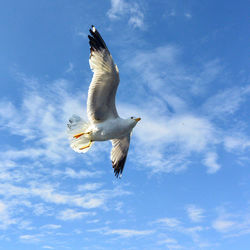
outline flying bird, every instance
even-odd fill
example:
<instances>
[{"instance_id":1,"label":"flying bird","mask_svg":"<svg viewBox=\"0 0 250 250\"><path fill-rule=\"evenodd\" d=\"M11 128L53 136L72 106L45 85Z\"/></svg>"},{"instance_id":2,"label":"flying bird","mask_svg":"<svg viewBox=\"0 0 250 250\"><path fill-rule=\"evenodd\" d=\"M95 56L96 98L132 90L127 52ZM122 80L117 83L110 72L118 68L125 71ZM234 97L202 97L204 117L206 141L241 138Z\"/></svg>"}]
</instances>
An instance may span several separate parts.
<instances>
[{"instance_id":1,"label":"flying bird","mask_svg":"<svg viewBox=\"0 0 250 250\"><path fill-rule=\"evenodd\" d=\"M115 103L115 98L119 82L119 71L117 66L114 62L110 53L105 43L97 29L93 25L89 31L91 35L88 35L90 48L89 64L91 69L94 73L89 87L87 101L87 116L89 121L85 121L77 115L73 115L69 120L68 129L68 133L70 141L70 145L73 150L79 153L85 153L88 151L95 141L105 141L110 140L112 144L111 157L112 164L114 171L116 177L121 177L128 152L130 141L131 132L141 118L136 118L132 116L126 119L121 118L118 114Z\"/></svg>"}]
</instances>

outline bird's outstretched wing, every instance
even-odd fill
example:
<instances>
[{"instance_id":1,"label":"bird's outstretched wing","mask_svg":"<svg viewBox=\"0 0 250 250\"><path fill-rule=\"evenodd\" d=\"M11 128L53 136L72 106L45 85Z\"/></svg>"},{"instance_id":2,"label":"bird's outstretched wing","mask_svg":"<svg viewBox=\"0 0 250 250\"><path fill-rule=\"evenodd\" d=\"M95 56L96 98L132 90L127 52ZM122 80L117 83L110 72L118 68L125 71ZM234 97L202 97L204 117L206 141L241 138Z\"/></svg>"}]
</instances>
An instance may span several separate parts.
<instances>
[{"instance_id":1,"label":"bird's outstretched wing","mask_svg":"<svg viewBox=\"0 0 250 250\"><path fill-rule=\"evenodd\" d=\"M130 142L130 135L127 135L127 136L120 139L115 139L111 140L112 144L113 148L112 146L111 157L112 165L114 169L115 176L118 177L122 175L123 170L127 156Z\"/></svg>"},{"instance_id":2,"label":"bird's outstretched wing","mask_svg":"<svg viewBox=\"0 0 250 250\"><path fill-rule=\"evenodd\" d=\"M114 118L118 117L118 115L115 104L115 97L117 89L119 82L119 73L118 68L115 64L109 51L104 41L99 33L93 25L90 31L90 35L88 35L90 47L90 60L89 58L90 67L94 73L89 89L88 93L87 108L87 112L89 120L95 123L101 122L109 118Z\"/></svg>"}]
</instances>

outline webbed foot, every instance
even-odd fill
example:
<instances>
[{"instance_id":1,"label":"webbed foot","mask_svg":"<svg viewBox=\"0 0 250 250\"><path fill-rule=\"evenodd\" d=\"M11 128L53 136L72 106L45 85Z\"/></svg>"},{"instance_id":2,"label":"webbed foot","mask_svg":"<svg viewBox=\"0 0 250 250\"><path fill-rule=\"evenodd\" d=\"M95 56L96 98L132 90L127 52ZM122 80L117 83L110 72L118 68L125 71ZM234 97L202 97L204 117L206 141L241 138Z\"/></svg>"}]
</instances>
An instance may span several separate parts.
<instances>
[{"instance_id":1,"label":"webbed foot","mask_svg":"<svg viewBox=\"0 0 250 250\"><path fill-rule=\"evenodd\" d=\"M90 132L83 133L85 132L81 133L80 133L73 136L73 137L77 139L78 138L83 135L92 133Z\"/></svg>"},{"instance_id":2,"label":"webbed foot","mask_svg":"<svg viewBox=\"0 0 250 250\"><path fill-rule=\"evenodd\" d=\"M79 148L79 150L82 150L90 147L92 143L91 139L88 144L89 145L87 145L83 147Z\"/></svg>"}]
</instances>

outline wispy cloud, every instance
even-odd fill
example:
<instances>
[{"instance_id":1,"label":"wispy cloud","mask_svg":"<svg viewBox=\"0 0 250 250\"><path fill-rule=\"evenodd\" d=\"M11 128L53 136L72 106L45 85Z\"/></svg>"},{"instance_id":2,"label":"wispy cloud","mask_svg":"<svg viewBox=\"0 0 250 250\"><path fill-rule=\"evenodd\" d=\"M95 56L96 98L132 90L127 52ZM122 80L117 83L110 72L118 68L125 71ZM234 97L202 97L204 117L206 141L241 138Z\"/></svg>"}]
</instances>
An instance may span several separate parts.
<instances>
[{"instance_id":1,"label":"wispy cloud","mask_svg":"<svg viewBox=\"0 0 250 250\"><path fill-rule=\"evenodd\" d=\"M90 177L95 177L93 176L97 177L101 175L101 172L95 171L82 170L78 171L78 172L71 168L66 168L64 172L56 171L55 174L62 174L68 177L76 179L80 179Z\"/></svg>"},{"instance_id":2,"label":"wispy cloud","mask_svg":"<svg viewBox=\"0 0 250 250\"><path fill-rule=\"evenodd\" d=\"M207 168L207 173L212 174L217 172L221 167L217 162L217 158L218 158L216 153L214 152L208 152L205 157L204 161L204 165L207 166L208 170Z\"/></svg>"},{"instance_id":3,"label":"wispy cloud","mask_svg":"<svg viewBox=\"0 0 250 250\"><path fill-rule=\"evenodd\" d=\"M123 0L111 0L111 8L108 12L107 14L111 19L115 19L119 17L119 15L122 15L126 13L127 3Z\"/></svg>"},{"instance_id":4,"label":"wispy cloud","mask_svg":"<svg viewBox=\"0 0 250 250\"><path fill-rule=\"evenodd\" d=\"M135 70L137 74L136 81L139 79L150 88L156 94L161 96L164 100L168 101L169 96L174 96L179 98L187 106L188 97L194 95L203 95L214 80L219 77L223 69L219 59L216 58L208 61L204 61L198 65L193 66L184 64L182 60L183 50L180 46L173 44L165 44L149 50L137 51L136 55L133 51L128 55L130 59L126 65L126 67L131 69L132 74Z\"/></svg>"},{"instance_id":5,"label":"wispy cloud","mask_svg":"<svg viewBox=\"0 0 250 250\"><path fill-rule=\"evenodd\" d=\"M144 236L155 233L154 232L154 230L143 230L125 229L111 229L107 227L103 228L100 228L88 230L88 231L102 233L100 234L111 235L117 235L121 237L127 238L129 237Z\"/></svg>"},{"instance_id":6,"label":"wispy cloud","mask_svg":"<svg viewBox=\"0 0 250 250\"><path fill-rule=\"evenodd\" d=\"M67 160L72 159L72 155L67 146L67 138L65 125L68 117L70 116L70 109L80 113L80 96L72 98L63 90L68 83L64 80L57 81L51 86L50 90L43 90L43 96L38 90L31 79L23 79L29 88L25 95L20 109L17 109L13 104L6 102L2 102L2 110L0 113L0 122L3 128L7 129L13 136L22 136L24 141L27 145L25 149L20 150L12 149L4 153L5 157L12 159L13 158L35 158L43 156L53 161L57 162L61 159ZM35 147L30 148L27 143L30 141L34 142ZM7 113L4 107L7 107Z\"/></svg>"},{"instance_id":7,"label":"wispy cloud","mask_svg":"<svg viewBox=\"0 0 250 250\"><path fill-rule=\"evenodd\" d=\"M86 216L95 215L95 213L87 212L80 212L73 209L67 209L62 211L58 214L57 218L63 220L71 220L80 219Z\"/></svg>"},{"instance_id":8,"label":"wispy cloud","mask_svg":"<svg viewBox=\"0 0 250 250\"><path fill-rule=\"evenodd\" d=\"M185 225L181 220L175 218L171 218L165 217L167 218L161 218L153 222L153 224L155 224L158 231L167 230L169 236L174 232L182 235L186 235L192 239L196 244L196 245L201 244L202 240L200 234L202 232L206 229L205 228L199 225L198 225L194 227L190 227L189 225ZM175 240L170 239L166 239L162 238L164 239L158 241L159 244L164 244L168 246L171 250L171 246L174 250L174 248L182 248L182 246L178 244L179 243Z\"/></svg>"},{"instance_id":9,"label":"wispy cloud","mask_svg":"<svg viewBox=\"0 0 250 250\"><path fill-rule=\"evenodd\" d=\"M130 192L123 189L121 187L110 190L106 189L101 190L94 193L78 194L72 194L58 191L56 187L51 184L44 184L35 182L37 183L32 183L27 187L21 187L10 184L0 184L1 189L0 194L4 195L7 197L19 196L20 197L38 197L44 201L49 203L56 204L63 204L71 206L75 206L88 209L94 209L92 208L102 207L112 198L130 194Z\"/></svg>"},{"instance_id":10,"label":"wispy cloud","mask_svg":"<svg viewBox=\"0 0 250 250\"><path fill-rule=\"evenodd\" d=\"M236 211L231 212L223 206L218 209L218 215L216 219L212 221L212 226L215 230L219 232L225 237L238 237L242 235L249 234L250 234L250 215L249 210L248 208L243 210L243 209Z\"/></svg>"},{"instance_id":11,"label":"wispy cloud","mask_svg":"<svg viewBox=\"0 0 250 250\"><path fill-rule=\"evenodd\" d=\"M148 235L154 233L154 231L150 230L140 230L124 229L110 229L105 232L105 234L114 234L118 235L122 237L126 237L143 236Z\"/></svg>"},{"instance_id":12,"label":"wispy cloud","mask_svg":"<svg viewBox=\"0 0 250 250\"><path fill-rule=\"evenodd\" d=\"M19 238L21 241L33 242L37 242L41 240L41 236L42 237L44 236L41 234L26 234L24 235L20 235Z\"/></svg>"},{"instance_id":13,"label":"wispy cloud","mask_svg":"<svg viewBox=\"0 0 250 250\"><path fill-rule=\"evenodd\" d=\"M221 232L226 232L232 230L233 226L234 228L235 223L234 221L223 219L218 219L214 221L213 224L213 228L218 231Z\"/></svg>"},{"instance_id":14,"label":"wispy cloud","mask_svg":"<svg viewBox=\"0 0 250 250\"><path fill-rule=\"evenodd\" d=\"M178 244L177 240L176 240L172 238L166 238L166 239L158 241L159 246L160 245L164 245L169 249L180 249L184 248L182 246Z\"/></svg>"},{"instance_id":15,"label":"wispy cloud","mask_svg":"<svg viewBox=\"0 0 250 250\"><path fill-rule=\"evenodd\" d=\"M133 110L142 117L142 122L138 125L138 129L135 129L134 135L137 141L133 154L137 161L142 162L151 169L154 173L165 172L175 172L185 169L189 164L189 155L193 152L204 153L209 149L211 145L216 145L218 140L217 133L212 123L204 117L194 115L189 113L185 114L164 116L159 106L159 112L152 112L148 109L141 109L137 107L128 107L127 110ZM157 107L157 103L154 108L155 110Z\"/></svg>"},{"instance_id":16,"label":"wispy cloud","mask_svg":"<svg viewBox=\"0 0 250 250\"><path fill-rule=\"evenodd\" d=\"M131 2L123 0L111 0L111 7L108 11L107 13L108 17L112 20L116 20L122 18L120 17L128 16L128 22L132 27L137 28L141 28L141 29L145 28L144 21L144 14L140 5L136 2L135 1Z\"/></svg>"},{"instance_id":17,"label":"wispy cloud","mask_svg":"<svg viewBox=\"0 0 250 250\"><path fill-rule=\"evenodd\" d=\"M203 108L205 112L211 116L215 117L219 119L224 119L225 117L226 116L234 114L235 112L239 110L240 106L245 102L247 97L250 93L250 86L248 85L247 85L243 87L234 87L225 89L214 95L208 98L203 105Z\"/></svg>"},{"instance_id":18,"label":"wispy cloud","mask_svg":"<svg viewBox=\"0 0 250 250\"><path fill-rule=\"evenodd\" d=\"M192 17L193 16L189 13L185 13L184 15L187 19L191 19Z\"/></svg>"},{"instance_id":19,"label":"wispy cloud","mask_svg":"<svg viewBox=\"0 0 250 250\"><path fill-rule=\"evenodd\" d=\"M42 226L41 229L47 229L45 230L49 229L48 230L52 229L53 230L61 228L63 226L56 224L46 224Z\"/></svg>"},{"instance_id":20,"label":"wispy cloud","mask_svg":"<svg viewBox=\"0 0 250 250\"><path fill-rule=\"evenodd\" d=\"M86 183L83 185L79 185L78 188L79 191L91 191L96 190L102 187L104 185L101 183Z\"/></svg>"},{"instance_id":21,"label":"wispy cloud","mask_svg":"<svg viewBox=\"0 0 250 250\"><path fill-rule=\"evenodd\" d=\"M11 218L10 212L8 206L2 201L0 201L0 229L6 229L9 225L17 223L17 221L15 219Z\"/></svg>"},{"instance_id":22,"label":"wispy cloud","mask_svg":"<svg viewBox=\"0 0 250 250\"><path fill-rule=\"evenodd\" d=\"M192 204L190 205L188 205L186 209L188 216L189 217L191 221L196 222L201 222L203 220L204 216L203 213L204 215L204 210Z\"/></svg>"},{"instance_id":23,"label":"wispy cloud","mask_svg":"<svg viewBox=\"0 0 250 250\"><path fill-rule=\"evenodd\" d=\"M227 150L232 152L233 150L240 151L244 150L250 147L250 138L248 136L241 133L237 131L233 134L229 135L226 135L224 139L224 145Z\"/></svg>"},{"instance_id":24,"label":"wispy cloud","mask_svg":"<svg viewBox=\"0 0 250 250\"><path fill-rule=\"evenodd\" d=\"M167 218L162 218L155 221L155 223L159 223L165 226L170 227L170 228L179 226L181 223L178 219L174 218L170 218L166 217Z\"/></svg>"}]
</instances>

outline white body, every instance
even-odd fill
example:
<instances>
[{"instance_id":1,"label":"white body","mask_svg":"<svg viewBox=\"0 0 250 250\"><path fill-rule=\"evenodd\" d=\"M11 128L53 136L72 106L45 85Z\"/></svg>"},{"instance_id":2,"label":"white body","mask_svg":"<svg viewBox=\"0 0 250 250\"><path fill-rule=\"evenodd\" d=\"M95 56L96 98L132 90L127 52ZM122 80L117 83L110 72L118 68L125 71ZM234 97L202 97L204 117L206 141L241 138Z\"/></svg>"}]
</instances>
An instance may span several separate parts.
<instances>
[{"instance_id":1,"label":"white body","mask_svg":"<svg viewBox=\"0 0 250 250\"><path fill-rule=\"evenodd\" d=\"M103 141L121 138L130 134L133 128L136 124L136 121L129 119L123 119L119 117L118 117L114 119L109 119L103 122L94 124L90 124L87 131L91 133L87 135L90 140L93 141Z\"/></svg>"}]
</instances>

